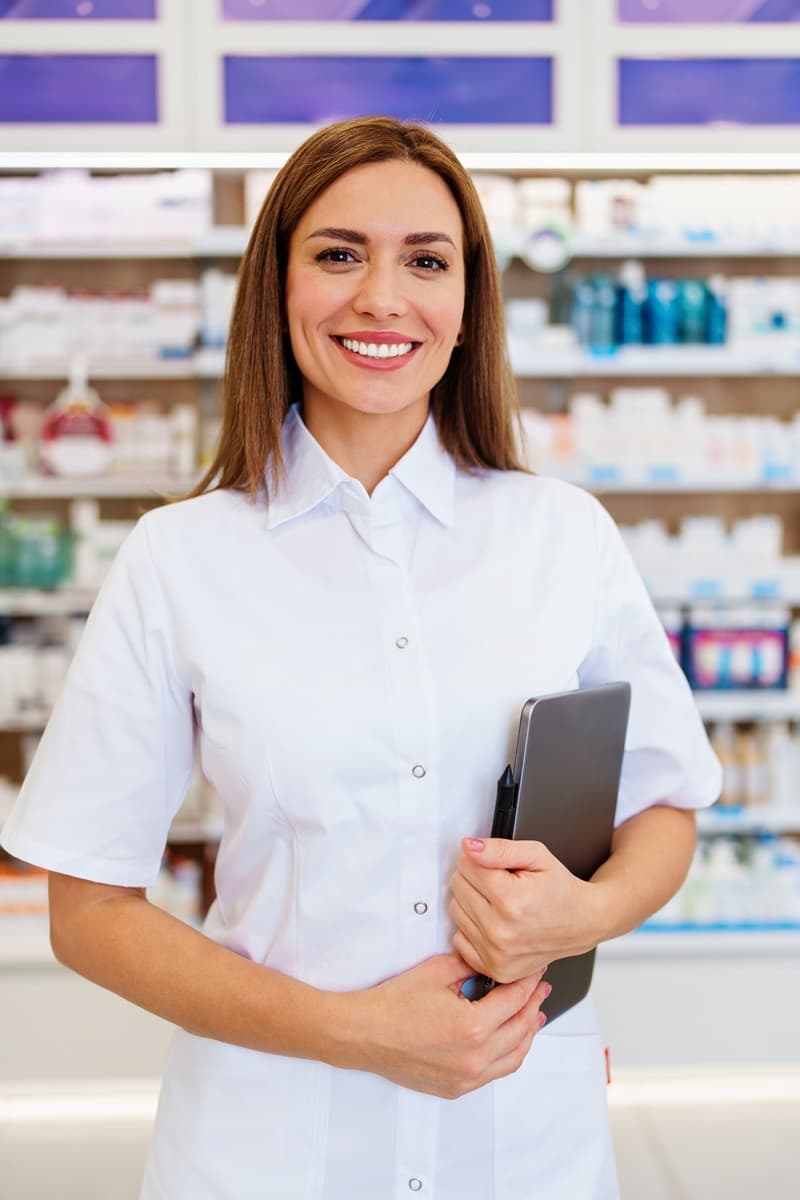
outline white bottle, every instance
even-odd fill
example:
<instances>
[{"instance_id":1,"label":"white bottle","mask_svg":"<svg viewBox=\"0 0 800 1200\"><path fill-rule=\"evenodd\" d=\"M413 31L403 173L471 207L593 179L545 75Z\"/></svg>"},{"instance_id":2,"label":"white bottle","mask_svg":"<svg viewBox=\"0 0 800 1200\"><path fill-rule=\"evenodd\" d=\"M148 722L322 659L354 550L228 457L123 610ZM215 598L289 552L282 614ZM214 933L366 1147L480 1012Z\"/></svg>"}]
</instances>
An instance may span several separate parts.
<instances>
[{"instance_id":1,"label":"white bottle","mask_svg":"<svg viewBox=\"0 0 800 1200\"><path fill-rule=\"evenodd\" d=\"M708 852L707 865L707 875L711 892L713 913L713 923L731 926L739 924L746 919L747 872L738 859L734 843L729 839L720 837L714 840Z\"/></svg>"},{"instance_id":2,"label":"white bottle","mask_svg":"<svg viewBox=\"0 0 800 1200\"><path fill-rule=\"evenodd\" d=\"M766 732L767 746L768 802L777 811L786 812L795 807L797 795L800 791L800 783L797 778L797 769L796 744L790 732L788 724L784 722L777 722L770 725Z\"/></svg>"}]
</instances>

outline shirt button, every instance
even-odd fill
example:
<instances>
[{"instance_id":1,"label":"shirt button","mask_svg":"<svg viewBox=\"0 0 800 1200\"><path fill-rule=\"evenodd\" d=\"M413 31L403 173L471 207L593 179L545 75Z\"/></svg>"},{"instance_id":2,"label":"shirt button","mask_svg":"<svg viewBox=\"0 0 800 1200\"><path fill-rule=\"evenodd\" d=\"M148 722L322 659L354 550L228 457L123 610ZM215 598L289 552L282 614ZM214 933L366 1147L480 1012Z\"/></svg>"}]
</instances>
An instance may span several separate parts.
<instances>
[{"instance_id":1,"label":"shirt button","mask_svg":"<svg viewBox=\"0 0 800 1200\"><path fill-rule=\"evenodd\" d=\"M417 764L412 769L412 773L415 778L423 778L426 774L424 766Z\"/></svg>"},{"instance_id":2,"label":"shirt button","mask_svg":"<svg viewBox=\"0 0 800 1200\"><path fill-rule=\"evenodd\" d=\"M414 904L414 910L417 914L421 915L426 913L428 909L427 903L423 902L418 902Z\"/></svg>"},{"instance_id":3,"label":"shirt button","mask_svg":"<svg viewBox=\"0 0 800 1200\"><path fill-rule=\"evenodd\" d=\"M408 1183L410 1190L417 1192L422 1189L422 1183L419 1179L415 1178L411 1178Z\"/></svg>"},{"instance_id":4,"label":"shirt button","mask_svg":"<svg viewBox=\"0 0 800 1200\"><path fill-rule=\"evenodd\" d=\"M402 649L407 647L409 639L405 635L397 638L395 643L396 647Z\"/></svg>"}]
</instances>

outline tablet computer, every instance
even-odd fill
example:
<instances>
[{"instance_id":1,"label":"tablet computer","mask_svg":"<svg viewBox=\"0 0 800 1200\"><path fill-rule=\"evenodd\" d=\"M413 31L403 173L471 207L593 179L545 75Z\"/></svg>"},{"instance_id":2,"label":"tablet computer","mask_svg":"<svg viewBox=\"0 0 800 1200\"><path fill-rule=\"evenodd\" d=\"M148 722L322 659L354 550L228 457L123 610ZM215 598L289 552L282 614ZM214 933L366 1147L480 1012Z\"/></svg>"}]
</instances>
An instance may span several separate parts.
<instances>
[{"instance_id":1,"label":"tablet computer","mask_svg":"<svg viewBox=\"0 0 800 1200\"><path fill-rule=\"evenodd\" d=\"M610 855L630 702L631 686L626 681L528 699L522 708L513 769L513 790L510 803L498 793L492 836L541 841L575 875L587 881ZM545 978L552 984L552 993L540 1007L551 1022L587 995L591 981L595 956L595 950L551 962ZM477 1000L495 985L483 975L464 993Z\"/></svg>"}]
</instances>

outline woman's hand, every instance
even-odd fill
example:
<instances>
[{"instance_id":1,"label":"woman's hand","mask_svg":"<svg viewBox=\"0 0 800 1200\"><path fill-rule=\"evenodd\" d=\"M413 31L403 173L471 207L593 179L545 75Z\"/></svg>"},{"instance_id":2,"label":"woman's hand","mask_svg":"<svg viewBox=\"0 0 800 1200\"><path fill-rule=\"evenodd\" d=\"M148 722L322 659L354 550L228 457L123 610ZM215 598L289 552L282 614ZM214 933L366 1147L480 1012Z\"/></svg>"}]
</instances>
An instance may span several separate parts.
<instances>
[{"instance_id":1,"label":"woman's hand","mask_svg":"<svg viewBox=\"0 0 800 1200\"><path fill-rule=\"evenodd\" d=\"M499 839L463 839L464 850L449 883L453 894L448 911L457 928L453 941L454 950L475 970L505 984L537 971L543 963L589 950L599 942L601 925L598 910L599 889L577 878L540 842Z\"/></svg>"},{"instance_id":2,"label":"woman's hand","mask_svg":"<svg viewBox=\"0 0 800 1200\"><path fill-rule=\"evenodd\" d=\"M544 1018L538 1009L551 988L541 981L542 970L507 986L498 986L479 1001L471 1002L459 993L462 985L473 973L462 959L452 954L432 957L417 966L357 995L356 1016L359 1035L359 1061L353 1066L376 1073L404 1087L451 1100L519 1069Z\"/></svg>"}]
</instances>

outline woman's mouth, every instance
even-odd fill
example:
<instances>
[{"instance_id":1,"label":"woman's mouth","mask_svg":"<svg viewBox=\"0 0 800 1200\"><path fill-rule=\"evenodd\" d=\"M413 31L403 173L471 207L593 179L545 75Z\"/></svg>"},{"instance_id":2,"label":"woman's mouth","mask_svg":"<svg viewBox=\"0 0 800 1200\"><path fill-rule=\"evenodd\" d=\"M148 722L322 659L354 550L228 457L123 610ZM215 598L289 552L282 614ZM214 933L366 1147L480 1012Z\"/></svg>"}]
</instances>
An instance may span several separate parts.
<instances>
[{"instance_id":1,"label":"woman's mouth","mask_svg":"<svg viewBox=\"0 0 800 1200\"><path fill-rule=\"evenodd\" d=\"M337 343L348 360L358 365L372 369L386 369L399 368L411 359L421 343L412 341L385 343L360 341L334 334L332 339Z\"/></svg>"}]
</instances>

